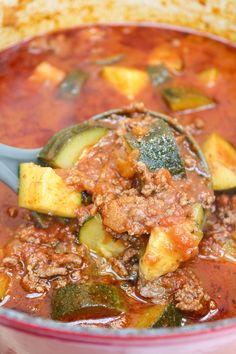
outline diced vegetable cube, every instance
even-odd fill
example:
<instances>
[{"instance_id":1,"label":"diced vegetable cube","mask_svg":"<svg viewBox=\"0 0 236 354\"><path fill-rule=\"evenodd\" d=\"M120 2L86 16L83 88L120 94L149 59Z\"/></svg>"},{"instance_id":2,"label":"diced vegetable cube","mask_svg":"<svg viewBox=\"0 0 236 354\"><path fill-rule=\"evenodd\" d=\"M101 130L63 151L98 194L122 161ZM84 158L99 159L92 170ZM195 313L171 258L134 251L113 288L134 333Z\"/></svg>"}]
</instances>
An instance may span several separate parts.
<instances>
[{"instance_id":1,"label":"diced vegetable cube","mask_svg":"<svg viewBox=\"0 0 236 354\"><path fill-rule=\"evenodd\" d=\"M183 61L179 54L176 52L175 48L170 47L170 46L161 45L157 47L151 52L151 54L148 63L151 65L156 65L163 64L169 69L173 72L178 71L180 71L183 67Z\"/></svg>"},{"instance_id":2,"label":"diced vegetable cube","mask_svg":"<svg viewBox=\"0 0 236 354\"><path fill-rule=\"evenodd\" d=\"M123 54L117 54L115 55L114 55L108 57L104 57L106 58L96 60L96 64L101 65L111 65L115 63L117 63L121 61L125 58L125 55Z\"/></svg>"},{"instance_id":3,"label":"diced vegetable cube","mask_svg":"<svg viewBox=\"0 0 236 354\"><path fill-rule=\"evenodd\" d=\"M98 213L95 217L93 217L84 223L80 230L79 234L79 238L80 242L86 245L90 249L107 258L120 256L119 255L124 252L125 248L120 240L115 241L105 230L102 223L102 219Z\"/></svg>"},{"instance_id":4,"label":"diced vegetable cube","mask_svg":"<svg viewBox=\"0 0 236 354\"><path fill-rule=\"evenodd\" d=\"M216 68L211 68L204 70L198 73L198 76L199 80L207 86L209 87L213 87L216 83L219 77L219 70Z\"/></svg>"},{"instance_id":5,"label":"diced vegetable cube","mask_svg":"<svg viewBox=\"0 0 236 354\"><path fill-rule=\"evenodd\" d=\"M146 72L141 70L130 68L114 66L104 66L101 73L104 79L106 80L118 91L129 98L133 98L135 96L144 88L148 81L148 76Z\"/></svg>"},{"instance_id":6,"label":"diced vegetable cube","mask_svg":"<svg viewBox=\"0 0 236 354\"><path fill-rule=\"evenodd\" d=\"M164 88L161 92L162 95L170 107L172 111L177 112L175 111L179 111L192 110L201 108L210 108L214 107L215 103L212 99L206 96L194 88L182 87L167 87L169 88Z\"/></svg>"},{"instance_id":7,"label":"diced vegetable cube","mask_svg":"<svg viewBox=\"0 0 236 354\"><path fill-rule=\"evenodd\" d=\"M157 304L159 305L155 305L142 308L139 311L131 320L131 323L129 323L129 327L136 328L150 328L154 326L157 321L161 318L162 318L163 314L164 313L167 306L166 304Z\"/></svg>"},{"instance_id":8,"label":"diced vegetable cube","mask_svg":"<svg viewBox=\"0 0 236 354\"><path fill-rule=\"evenodd\" d=\"M158 169L164 168L169 170L171 174L176 175L181 175L185 174L185 169L181 158L179 149L172 132L169 126L165 121L161 119L157 119L156 123L150 130L150 131L140 142L134 139L132 135L127 135L126 138L128 142L131 147L140 151L139 160L145 163L150 170L155 171Z\"/></svg>"},{"instance_id":9,"label":"diced vegetable cube","mask_svg":"<svg viewBox=\"0 0 236 354\"><path fill-rule=\"evenodd\" d=\"M2 301L6 295L9 287L10 282L10 278L7 274L3 273L1 273L0 276L0 301Z\"/></svg>"},{"instance_id":10,"label":"diced vegetable cube","mask_svg":"<svg viewBox=\"0 0 236 354\"><path fill-rule=\"evenodd\" d=\"M104 136L108 133L108 129L100 126L91 126L85 123L84 124L80 124L64 129L60 131L51 138L46 145L41 151L39 155L39 159L53 167L60 168L70 168L74 165L81 155L83 153L84 149L94 145Z\"/></svg>"},{"instance_id":11,"label":"diced vegetable cube","mask_svg":"<svg viewBox=\"0 0 236 354\"><path fill-rule=\"evenodd\" d=\"M222 137L216 133L212 133L205 142L203 146L203 151L207 160L212 176L214 190L225 190L230 189L236 187L236 149Z\"/></svg>"},{"instance_id":12,"label":"diced vegetable cube","mask_svg":"<svg viewBox=\"0 0 236 354\"><path fill-rule=\"evenodd\" d=\"M66 186L66 185L62 178L50 167L42 167L32 163L22 163L20 166L20 178L18 202L19 206L42 213L51 214L66 217L76 217L76 209L81 203L81 193L79 193Z\"/></svg>"},{"instance_id":13,"label":"diced vegetable cube","mask_svg":"<svg viewBox=\"0 0 236 354\"><path fill-rule=\"evenodd\" d=\"M143 256L140 260L140 272L146 280L153 280L169 272L172 272L176 270L180 264L182 260L182 256L175 248L175 246L171 238L168 234L168 232L165 228L157 227L152 231L148 242L147 247Z\"/></svg>"},{"instance_id":14,"label":"diced vegetable cube","mask_svg":"<svg viewBox=\"0 0 236 354\"><path fill-rule=\"evenodd\" d=\"M85 82L87 80L88 74L79 69L75 69L70 72L69 72L61 83L58 89L59 95L60 98L67 99L74 99L80 94L82 86Z\"/></svg>"},{"instance_id":15,"label":"diced vegetable cube","mask_svg":"<svg viewBox=\"0 0 236 354\"><path fill-rule=\"evenodd\" d=\"M120 290L113 285L107 284L101 284L70 284L62 288L55 290L52 297L52 317L54 320L67 321L71 321L80 319L99 318L108 317L120 314L126 310L126 306L124 298Z\"/></svg>"},{"instance_id":16,"label":"diced vegetable cube","mask_svg":"<svg viewBox=\"0 0 236 354\"><path fill-rule=\"evenodd\" d=\"M49 82L49 84L52 84L56 86L58 84L63 80L65 75L64 71L63 71L59 69L47 62L42 62L37 66L32 74L29 78L30 81L43 82Z\"/></svg>"},{"instance_id":17,"label":"diced vegetable cube","mask_svg":"<svg viewBox=\"0 0 236 354\"><path fill-rule=\"evenodd\" d=\"M171 80L172 77L168 69L165 65L161 64L157 65L153 65L148 67L147 70L149 76L154 87L157 87L162 84Z\"/></svg>"},{"instance_id":18,"label":"diced vegetable cube","mask_svg":"<svg viewBox=\"0 0 236 354\"><path fill-rule=\"evenodd\" d=\"M190 222L186 222L183 224L170 227L162 227L160 226L156 228L151 232L145 252L143 256L140 260L140 272L146 281L153 280L161 276L170 272L174 272L179 266L181 262L185 261L190 255L186 257L181 246L179 246L179 239L177 245L176 243L175 234L180 238L180 234L184 235L184 243L192 242L193 247L198 245L202 238L203 234L196 221L194 220Z\"/></svg>"},{"instance_id":19,"label":"diced vegetable cube","mask_svg":"<svg viewBox=\"0 0 236 354\"><path fill-rule=\"evenodd\" d=\"M183 316L179 310L171 303L165 308L165 309L162 315L153 326L153 328L172 327L176 327L181 326L182 320L183 320Z\"/></svg>"}]
</instances>

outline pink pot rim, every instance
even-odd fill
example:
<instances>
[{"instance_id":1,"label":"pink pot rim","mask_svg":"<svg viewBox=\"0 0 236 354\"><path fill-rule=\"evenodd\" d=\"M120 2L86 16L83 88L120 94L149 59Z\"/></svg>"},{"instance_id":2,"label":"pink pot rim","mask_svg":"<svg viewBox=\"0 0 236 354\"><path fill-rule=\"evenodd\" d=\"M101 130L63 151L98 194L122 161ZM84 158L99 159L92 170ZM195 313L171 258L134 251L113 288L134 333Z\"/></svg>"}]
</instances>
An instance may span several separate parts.
<instances>
[{"instance_id":1,"label":"pink pot rim","mask_svg":"<svg viewBox=\"0 0 236 354\"><path fill-rule=\"evenodd\" d=\"M77 327L73 324L60 322L34 317L13 310L1 308L0 311L0 325L23 333L46 338L59 340L67 342L72 342L97 345L109 345L132 346L136 345L153 346L159 346L166 345L167 341L169 345L176 345L176 343L197 340L200 336L202 341L220 335L224 336L228 333L236 333L236 318L234 318L176 328L144 329L109 329L93 328Z\"/></svg>"}]
</instances>

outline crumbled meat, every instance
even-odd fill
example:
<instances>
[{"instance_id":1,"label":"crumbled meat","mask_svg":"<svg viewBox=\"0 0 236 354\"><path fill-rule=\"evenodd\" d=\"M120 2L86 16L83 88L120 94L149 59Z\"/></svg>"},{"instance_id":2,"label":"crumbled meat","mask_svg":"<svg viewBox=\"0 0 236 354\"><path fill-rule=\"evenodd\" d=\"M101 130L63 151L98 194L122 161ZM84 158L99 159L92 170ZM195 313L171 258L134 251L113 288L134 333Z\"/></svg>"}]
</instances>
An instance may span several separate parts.
<instances>
[{"instance_id":1,"label":"crumbled meat","mask_svg":"<svg viewBox=\"0 0 236 354\"><path fill-rule=\"evenodd\" d=\"M111 258L110 260L112 267L117 274L122 277L126 277L128 274L127 270L125 266L122 261L119 260L115 258Z\"/></svg>"},{"instance_id":2,"label":"crumbled meat","mask_svg":"<svg viewBox=\"0 0 236 354\"><path fill-rule=\"evenodd\" d=\"M148 298L154 303L161 303L165 302L170 299L175 302L176 307L185 312L192 312L198 314L202 314L208 311L212 304L210 297L203 289L199 280L195 274L190 270L186 268L182 269L179 269L173 273L169 273L166 275L154 281L150 282L146 282L140 278L139 284L139 288L140 294L144 297Z\"/></svg>"},{"instance_id":3,"label":"crumbled meat","mask_svg":"<svg viewBox=\"0 0 236 354\"><path fill-rule=\"evenodd\" d=\"M86 151L66 177L66 183L81 191L85 190L92 195L94 209L83 205L79 207L77 215L80 226L92 213L99 212L108 231L120 234L126 233L139 237L144 234L149 234L152 228L158 226L160 220L168 216L192 216L191 209L196 201L201 201L206 208L210 207L213 200L212 192L209 187L207 178L199 176L198 172L203 168L196 154L192 152L186 140L183 135L176 133L176 138L181 146L181 154L186 157L187 173L188 178L184 180L172 177L166 169L160 169L155 172L150 171L144 163L138 160L137 150L132 150L127 147L127 142L124 137L126 132L132 132L136 127L140 131L149 130L153 123L153 118L146 113L142 105L127 107L128 117L125 118L116 114L112 117L116 123L115 130L110 131L100 142Z\"/></svg>"},{"instance_id":4,"label":"crumbled meat","mask_svg":"<svg viewBox=\"0 0 236 354\"><path fill-rule=\"evenodd\" d=\"M200 248L200 254L211 259L219 259L223 258L232 261L236 261L236 197L224 194L217 197L215 207L215 211L207 222L206 230L204 238L201 243Z\"/></svg>"},{"instance_id":5,"label":"crumbled meat","mask_svg":"<svg viewBox=\"0 0 236 354\"><path fill-rule=\"evenodd\" d=\"M82 245L77 245L74 241L73 229L77 229L77 225L66 227L58 224L51 230L37 229L34 225L25 226L19 230L14 240L7 246L5 256L1 262L5 270L16 270L20 276L22 285L25 290L29 292L44 292L50 289L51 286L55 287L70 282L71 277L79 278L79 274L82 268L85 255L85 247ZM60 241L63 247L58 252Z\"/></svg>"}]
</instances>

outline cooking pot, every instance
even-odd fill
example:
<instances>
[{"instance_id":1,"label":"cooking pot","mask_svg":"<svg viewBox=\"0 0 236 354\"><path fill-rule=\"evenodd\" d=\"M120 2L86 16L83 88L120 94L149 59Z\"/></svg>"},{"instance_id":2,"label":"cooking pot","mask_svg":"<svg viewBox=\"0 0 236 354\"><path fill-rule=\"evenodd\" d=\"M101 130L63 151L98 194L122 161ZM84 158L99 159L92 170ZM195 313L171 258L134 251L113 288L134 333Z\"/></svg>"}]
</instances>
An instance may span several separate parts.
<instances>
[{"instance_id":1,"label":"cooking pot","mask_svg":"<svg viewBox=\"0 0 236 354\"><path fill-rule=\"evenodd\" d=\"M76 327L71 324L60 323L39 318L34 318L22 313L8 309L0 308L0 354L73 354L77 353L90 354L171 354L190 354L197 353L208 354L212 353L217 354L227 353L232 354L236 353L236 318L178 328L140 330L130 329L121 330L84 328ZM218 35L225 40L236 41L236 10L235 1L227 0L166 0L106 0L100 1L90 0L86 1L70 0L27 0L1 0L0 5L0 48L4 48L37 34L64 28L90 23L123 23L130 22L155 23L163 23L176 29L186 26L188 31L198 30L213 36Z\"/></svg>"}]
</instances>

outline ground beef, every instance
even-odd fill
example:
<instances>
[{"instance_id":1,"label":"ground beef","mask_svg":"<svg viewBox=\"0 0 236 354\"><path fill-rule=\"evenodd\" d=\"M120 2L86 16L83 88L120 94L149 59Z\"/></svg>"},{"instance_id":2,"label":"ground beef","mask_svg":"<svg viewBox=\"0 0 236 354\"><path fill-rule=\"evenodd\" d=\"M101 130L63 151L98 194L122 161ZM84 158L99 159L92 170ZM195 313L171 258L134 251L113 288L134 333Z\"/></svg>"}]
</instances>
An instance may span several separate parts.
<instances>
[{"instance_id":1,"label":"ground beef","mask_svg":"<svg viewBox=\"0 0 236 354\"><path fill-rule=\"evenodd\" d=\"M182 269L179 269L173 273L169 273L162 277L154 281L150 282L146 282L140 279L138 287L141 295L149 299L154 303L164 303L171 300L173 301L176 307L185 312L191 312L196 314L200 314L207 313L214 304L211 300L209 295L205 292L201 285L200 281L197 277L191 270L186 268Z\"/></svg>"},{"instance_id":2,"label":"ground beef","mask_svg":"<svg viewBox=\"0 0 236 354\"><path fill-rule=\"evenodd\" d=\"M5 252L5 256L2 261L2 271L13 271L17 273L20 278L23 288L28 292L37 292L41 293L49 290L51 286L55 287L59 287L71 282L71 278L78 279L87 253L86 248L82 245L77 245L74 233L78 226L76 223L69 226L55 224L47 229L39 229L33 225L25 226L19 229L18 233L12 241L6 248Z\"/></svg>"},{"instance_id":3,"label":"ground beef","mask_svg":"<svg viewBox=\"0 0 236 354\"><path fill-rule=\"evenodd\" d=\"M215 207L215 211L207 222L205 234L203 239L200 245L200 255L210 259L226 259L232 261L236 261L236 197L224 194L217 197Z\"/></svg>"},{"instance_id":4,"label":"ground beef","mask_svg":"<svg viewBox=\"0 0 236 354\"><path fill-rule=\"evenodd\" d=\"M92 195L94 208L84 206L80 206L77 216L81 225L87 217L98 211L101 215L105 226L111 233L122 234L126 233L139 237L144 234L149 234L151 230L159 225L160 221L168 216L183 216L187 219L191 217L194 203L201 201L205 208L210 208L214 198L207 179L199 174L204 175L204 168L196 153L192 151L185 137L179 133L173 132L180 146L181 154L186 161L191 160L186 166L187 178L174 178L166 169L160 169L155 172L150 171L144 163L139 160L139 151L129 149L125 134L132 133L136 140L142 139L145 134L149 131L155 120L145 112L143 105L134 105L127 109L128 117L113 115L111 120L107 119L99 123L114 128L94 146L86 151L65 178L67 184L78 190L85 190Z\"/></svg>"}]
</instances>

